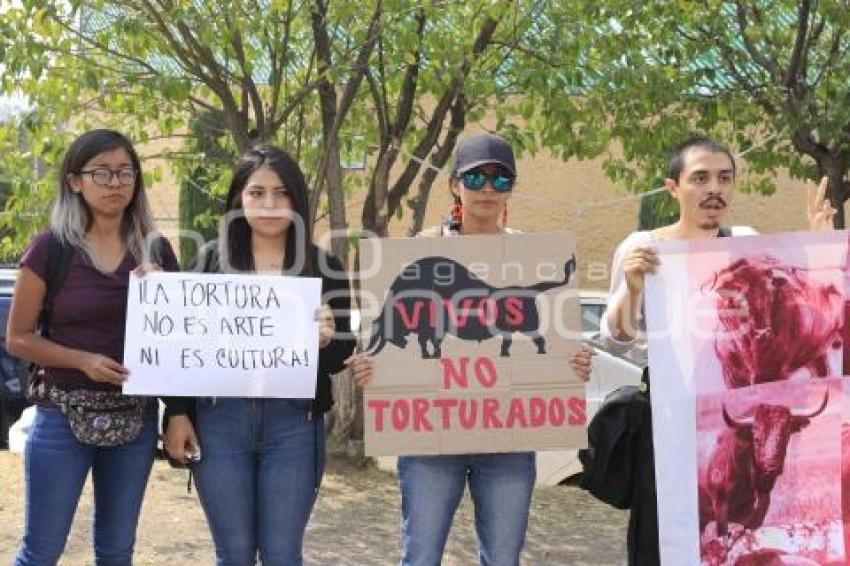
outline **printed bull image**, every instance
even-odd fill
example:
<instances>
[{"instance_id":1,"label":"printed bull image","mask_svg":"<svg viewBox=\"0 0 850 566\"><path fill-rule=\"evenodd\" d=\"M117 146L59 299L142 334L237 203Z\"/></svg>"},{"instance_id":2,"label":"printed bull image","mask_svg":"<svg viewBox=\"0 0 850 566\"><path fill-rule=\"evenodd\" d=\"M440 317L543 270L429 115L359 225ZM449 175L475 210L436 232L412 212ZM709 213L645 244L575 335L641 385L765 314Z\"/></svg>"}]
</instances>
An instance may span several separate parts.
<instances>
[{"instance_id":1,"label":"printed bull image","mask_svg":"<svg viewBox=\"0 0 850 566\"><path fill-rule=\"evenodd\" d=\"M845 422L842 427L841 440L841 478L842 487L841 491L842 501L842 513L845 544L845 548L850 549L850 423Z\"/></svg>"},{"instance_id":2,"label":"printed bull image","mask_svg":"<svg viewBox=\"0 0 850 566\"><path fill-rule=\"evenodd\" d=\"M458 262L444 257L429 256L410 263L396 277L389 290L380 315L373 323L371 337L367 352L371 355L378 354L388 342L399 348L406 348L409 335L416 334L423 358L441 358L441 343L448 333L462 340L479 342L497 337L502 339L500 356L510 356L513 333L518 333L531 338L539 354L546 354L546 343L540 328L540 314L536 303L537 296L549 290L568 285L576 269L575 256L571 257L565 262L563 280L540 282L526 287L512 286L501 288L491 286ZM451 273L451 277L434 276L441 273Z\"/></svg>"},{"instance_id":3,"label":"printed bull image","mask_svg":"<svg viewBox=\"0 0 850 566\"><path fill-rule=\"evenodd\" d=\"M769 255L738 260L716 274L710 287L718 293L717 310L720 321L720 331L714 347L723 369L723 377L728 388L739 388L761 383L785 380L801 368L808 368L812 376L825 377L830 373L827 354L831 348L840 348L843 322L843 298L834 285L823 285L808 281L804 270L790 267Z\"/></svg>"},{"instance_id":4,"label":"printed bull image","mask_svg":"<svg viewBox=\"0 0 850 566\"><path fill-rule=\"evenodd\" d=\"M819 406L815 410L797 411L783 405L757 404L748 417L732 417L724 404L722 411L723 419L727 427L720 435L706 462L699 471L699 515L700 533L712 522L716 521L716 532L718 536L727 535L729 523L736 523L747 529L756 529L762 526L770 505L772 491L785 466L786 454L791 435L799 432L826 409L829 399L829 390L827 389Z\"/></svg>"}]
</instances>

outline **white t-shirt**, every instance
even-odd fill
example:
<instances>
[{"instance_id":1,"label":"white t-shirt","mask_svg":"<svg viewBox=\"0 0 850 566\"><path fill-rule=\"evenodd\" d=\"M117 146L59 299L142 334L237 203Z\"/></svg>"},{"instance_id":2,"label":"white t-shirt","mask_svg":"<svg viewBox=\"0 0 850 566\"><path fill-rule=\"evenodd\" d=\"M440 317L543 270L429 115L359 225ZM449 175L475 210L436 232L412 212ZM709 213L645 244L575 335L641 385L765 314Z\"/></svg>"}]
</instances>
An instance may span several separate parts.
<instances>
[{"instance_id":1,"label":"white t-shirt","mask_svg":"<svg viewBox=\"0 0 850 566\"><path fill-rule=\"evenodd\" d=\"M461 234L456 230L451 229L450 227L444 224L434 226L423 230L416 234L416 237L448 237L461 236ZM503 234L519 234L522 232L506 227L504 227L500 233Z\"/></svg>"},{"instance_id":2,"label":"white t-shirt","mask_svg":"<svg viewBox=\"0 0 850 566\"><path fill-rule=\"evenodd\" d=\"M637 321L638 333L631 341L620 341L613 338L607 322L608 318L607 308L601 319L600 332L603 341L611 352L622 355L629 355L639 366L645 366L648 361L646 330L644 306L642 302ZM635 231L625 238L617 248L613 256L611 282L607 303L608 307L613 307L626 293L626 285L622 263L626 255L636 247L645 245L654 241L651 231ZM748 226L732 226L731 231L731 236L744 236L757 235L756 231Z\"/></svg>"}]
</instances>

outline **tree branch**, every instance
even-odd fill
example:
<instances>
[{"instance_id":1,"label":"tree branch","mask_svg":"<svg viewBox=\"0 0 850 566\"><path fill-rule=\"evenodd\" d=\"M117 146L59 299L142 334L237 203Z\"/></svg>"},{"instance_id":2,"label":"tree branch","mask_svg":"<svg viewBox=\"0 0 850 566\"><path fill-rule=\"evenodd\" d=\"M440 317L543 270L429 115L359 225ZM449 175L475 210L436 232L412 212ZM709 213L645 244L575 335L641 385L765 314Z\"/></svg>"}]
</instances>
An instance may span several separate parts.
<instances>
[{"instance_id":1,"label":"tree branch","mask_svg":"<svg viewBox=\"0 0 850 566\"><path fill-rule=\"evenodd\" d=\"M265 115L261 97L252 76L252 73L246 61L243 42L237 26L232 24L226 15L224 20L233 31L230 40L237 62L241 70L243 75L240 80L240 85L243 92L243 100L249 99L253 110L255 126L264 141L267 133L266 128ZM243 105L243 111L247 112Z\"/></svg>"},{"instance_id":2,"label":"tree branch","mask_svg":"<svg viewBox=\"0 0 850 566\"><path fill-rule=\"evenodd\" d=\"M189 51L184 49L160 14L159 9L146 0L142 0L138 6L137 4L137 9L147 14L154 24L178 61L186 71L196 76L200 80L206 84L210 85L213 81L212 77L208 76L201 67L199 67Z\"/></svg>"},{"instance_id":3,"label":"tree branch","mask_svg":"<svg viewBox=\"0 0 850 566\"><path fill-rule=\"evenodd\" d=\"M836 61L843 58L850 50L850 45L846 49L842 49L844 34L847 32L845 27L833 28L833 36L827 57L818 75L811 85L814 87L819 85L832 69Z\"/></svg>"},{"instance_id":4,"label":"tree branch","mask_svg":"<svg viewBox=\"0 0 850 566\"><path fill-rule=\"evenodd\" d=\"M378 126L377 130L379 135L379 153L383 152L389 144L389 138L387 134L388 130L388 117L384 106L382 103L382 96L377 83L371 71L367 69L365 76L374 104L378 122Z\"/></svg>"},{"instance_id":5,"label":"tree branch","mask_svg":"<svg viewBox=\"0 0 850 566\"><path fill-rule=\"evenodd\" d=\"M789 89L794 86L800 76L805 54L807 50L807 37L809 33L809 21L811 6L811 0L799 0L797 19L797 31L794 45L791 52L790 61L783 83Z\"/></svg>"},{"instance_id":6,"label":"tree branch","mask_svg":"<svg viewBox=\"0 0 850 566\"><path fill-rule=\"evenodd\" d=\"M271 64L269 76L269 83L271 90L271 101L268 116L270 124L269 137L278 129L271 126L275 124L282 87L284 83L284 72L288 59L287 55L289 50L293 17L293 2L290 0L287 5L287 9L284 24L284 31L281 43L273 41L267 27L263 26L263 31L266 38L266 43L269 47ZM278 45L282 49L278 52Z\"/></svg>"},{"instance_id":7,"label":"tree branch","mask_svg":"<svg viewBox=\"0 0 850 566\"><path fill-rule=\"evenodd\" d=\"M798 152L808 155L820 165L824 159L828 157L829 151L827 147L815 141L809 129L797 128L791 135L792 144Z\"/></svg>"},{"instance_id":8,"label":"tree branch","mask_svg":"<svg viewBox=\"0 0 850 566\"><path fill-rule=\"evenodd\" d=\"M383 12L381 0L376 0L365 37L351 70L351 74L343 92L327 139L333 140L338 138L340 127L354 99L367 68L367 64L379 36L381 16ZM326 181L325 175L331 155L332 147L326 147L323 152L317 168L317 180L311 200L311 217L315 216L315 212L318 207L318 203ZM320 68L320 77L324 75Z\"/></svg>"},{"instance_id":9,"label":"tree branch","mask_svg":"<svg viewBox=\"0 0 850 566\"><path fill-rule=\"evenodd\" d=\"M412 60L407 66L400 90L400 95L397 102L394 122L391 134L395 142L400 143L403 136L409 126L417 89L417 80L421 63L424 31L426 22L425 11L420 9L417 14L417 47Z\"/></svg>"},{"instance_id":10,"label":"tree branch","mask_svg":"<svg viewBox=\"0 0 850 566\"><path fill-rule=\"evenodd\" d=\"M745 48L754 62L760 66L770 74L774 82L778 80L781 73L778 64L772 59L761 53L748 36L747 33L748 25L746 13L746 7L742 4L741 0L735 0L736 12L736 19L741 37L743 41Z\"/></svg>"},{"instance_id":11,"label":"tree branch","mask_svg":"<svg viewBox=\"0 0 850 566\"><path fill-rule=\"evenodd\" d=\"M775 113L776 104L765 94L765 89L756 83L752 82L746 73L739 68L735 60L734 53L730 45L721 38L716 37L712 31L698 27L697 30L703 38L701 40L715 46L725 64L725 68L731 75L744 92L771 114Z\"/></svg>"},{"instance_id":12,"label":"tree branch","mask_svg":"<svg viewBox=\"0 0 850 566\"><path fill-rule=\"evenodd\" d=\"M464 57L456 73L452 76L449 85L439 100L427 125L425 134L412 153L414 159L409 160L404 170L389 192L387 199L388 217L394 214L402 198L409 190L410 185L421 167L421 162L428 154L436 142L441 131L448 110L462 91L464 83L472 69L473 65L485 51L500 21L488 16L484 21L474 42L471 54Z\"/></svg>"},{"instance_id":13,"label":"tree branch","mask_svg":"<svg viewBox=\"0 0 850 566\"><path fill-rule=\"evenodd\" d=\"M414 236L422 229L428 201L433 183L439 171L445 166L454 150L458 137L465 127L467 107L465 103L465 98L461 92L450 109L450 124L443 141L431 156L429 168L423 173L413 207L413 218L408 232L408 236Z\"/></svg>"},{"instance_id":14,"label":"tree branch","mask_svg":"<svg viewBox=\"0 0 850 566\"><path fill-rule=\"evenodd\" d=\"M51 19L58 24L69 33L73 35L78 39L97 49L108 55L125 60L146 69L154 76L159 76L161 73L144 60L122 52L114 50L107 45L103 44L88 36L83 34L81 29L75 28L63 20L57 14L51 14Z\"/></svg>"}]
</instances>

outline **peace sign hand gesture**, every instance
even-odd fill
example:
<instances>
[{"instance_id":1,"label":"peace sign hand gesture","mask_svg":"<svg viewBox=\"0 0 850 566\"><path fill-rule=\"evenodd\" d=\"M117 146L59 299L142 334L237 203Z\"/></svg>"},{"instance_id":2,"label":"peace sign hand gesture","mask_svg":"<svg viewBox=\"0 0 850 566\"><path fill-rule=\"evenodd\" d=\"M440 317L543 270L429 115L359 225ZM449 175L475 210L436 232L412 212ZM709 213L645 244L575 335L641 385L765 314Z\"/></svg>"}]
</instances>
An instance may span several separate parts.
<instances>
[{"instance_id":1,"label":"peace sign hand gesture","mask_svg":"<svg viewBox=\"0 0 850 566\"><path fill-rule=\"evenodd\" d=\"M828 186L828 177L824 176L821 181L816 191L813 186L809 186L807 190L807 215L810 231L829 231L833 229L833 219L837 211L826 197L826 193Z\"/></svg>"}]
</instances>

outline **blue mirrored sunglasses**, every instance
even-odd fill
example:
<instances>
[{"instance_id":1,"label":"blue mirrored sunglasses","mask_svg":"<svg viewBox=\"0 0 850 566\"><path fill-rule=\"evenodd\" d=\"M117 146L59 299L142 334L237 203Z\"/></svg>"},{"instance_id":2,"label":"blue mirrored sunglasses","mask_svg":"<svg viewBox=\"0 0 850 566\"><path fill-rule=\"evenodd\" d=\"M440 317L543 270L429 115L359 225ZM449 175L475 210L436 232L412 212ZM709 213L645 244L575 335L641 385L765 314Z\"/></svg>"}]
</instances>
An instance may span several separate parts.
<instances>
[{"instance_id":1,"label":"blue mirrored sunglasses","mask_svg":"<svg viewBox=\"0 0 850 566\"><path fill-rule=\"evenodd\" d=\"M483 171L475 169L467 172L460 175L460 179L464 187L469 190L476 191L482 189L485 183L489 182L491 186L496 192L503 193L510 192L515 182L515 178L502 172L492 175L486 175Z\"/></svg>"}]
</instances>

